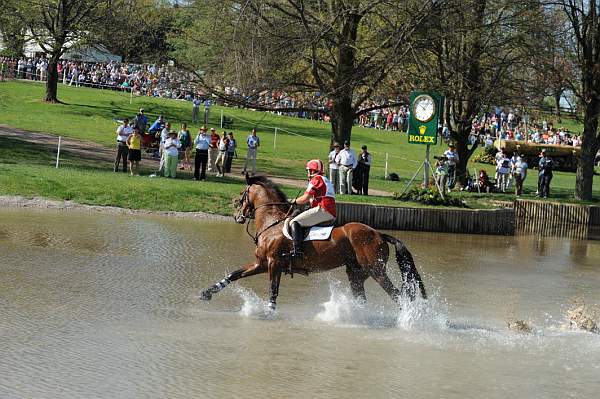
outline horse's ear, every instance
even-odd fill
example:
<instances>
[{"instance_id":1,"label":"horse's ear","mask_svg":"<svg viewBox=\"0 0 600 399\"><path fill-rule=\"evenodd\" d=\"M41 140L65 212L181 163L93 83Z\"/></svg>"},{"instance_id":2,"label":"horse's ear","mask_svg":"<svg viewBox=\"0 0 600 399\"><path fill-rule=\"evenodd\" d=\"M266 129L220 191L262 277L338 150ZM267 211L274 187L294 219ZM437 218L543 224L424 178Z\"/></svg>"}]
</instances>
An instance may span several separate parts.
<instances>
[{"instance_id":1,"label":"horse's ear","mask_svg":"<svg viewBox=\"0 0 600 399\"><path fill-rule=\"evenodd\" d=\"M248 173L246 171L245 173L245 179L247 184L249 185L250 183L250 177Z\"/></svg>"}]
</instances>

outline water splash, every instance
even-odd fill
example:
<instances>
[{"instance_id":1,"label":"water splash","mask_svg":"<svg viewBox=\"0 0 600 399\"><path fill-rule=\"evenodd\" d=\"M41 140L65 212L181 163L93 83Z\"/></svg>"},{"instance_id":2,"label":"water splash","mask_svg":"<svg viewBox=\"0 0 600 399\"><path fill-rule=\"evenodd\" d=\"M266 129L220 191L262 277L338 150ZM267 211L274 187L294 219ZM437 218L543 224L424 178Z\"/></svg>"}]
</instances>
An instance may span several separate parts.
<instances>
[{"instance_id":1,"label":"water splash","mask_svg":"<svg viewBox=\"0 0 600 399\"><path fill-rule=\"evenodd\" d=\"M239 312L241 316L250 317L254 316L263 317L270 317L275 313L270 307L269 301L263 300L252 290L239 286L234 286L233 289L234 293L238 295L243 301L242 307Z\"/></svg>"}]
</instances>

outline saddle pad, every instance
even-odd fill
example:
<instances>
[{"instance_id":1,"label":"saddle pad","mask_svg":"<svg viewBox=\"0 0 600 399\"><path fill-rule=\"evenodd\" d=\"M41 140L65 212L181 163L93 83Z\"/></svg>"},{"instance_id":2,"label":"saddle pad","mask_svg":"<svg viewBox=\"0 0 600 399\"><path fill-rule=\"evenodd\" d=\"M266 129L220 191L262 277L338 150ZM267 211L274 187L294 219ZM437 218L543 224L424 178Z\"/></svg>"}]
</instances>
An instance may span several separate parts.
<instances>
[{"instance_id":1,"label":"saddle pad","mask_svg":"<svg viewBox=\"0 0 600 399\"><path fill-rule=\"evenodd\" d=\"M333 230L334 226L314 226L310 228L310 229L307 235L303 241L323 240L327 240L330 238L332 230ZM283 232L284 236L289 239L292 240L289 230L289 220L290 219L286 220L284 225Z\"/></svg>"}]
</instances>

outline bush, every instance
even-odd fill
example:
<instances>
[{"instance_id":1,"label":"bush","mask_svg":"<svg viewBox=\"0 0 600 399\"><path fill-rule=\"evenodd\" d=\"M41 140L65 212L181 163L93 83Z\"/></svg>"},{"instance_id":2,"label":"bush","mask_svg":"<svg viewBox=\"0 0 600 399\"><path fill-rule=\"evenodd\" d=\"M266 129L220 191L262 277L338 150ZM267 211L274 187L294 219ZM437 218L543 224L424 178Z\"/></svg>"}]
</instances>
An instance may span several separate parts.
<instances>
[{"instance_id":1,"label":"bush","mask_svg":"<svg viewBox=\"0 0 600 399\"><path fill-rule=\"evenodd\" d=\"M403 194L393 193L393 198L397 200L406 201L412 201L428 205L441 206L467 207L467 205L461 200L457 198L453 198L450 194L446 194L442 197L439 191L435 188L424 189L424 188L415 187Z\"/></svg>"},{"instance_id":2,"label":"bush","mask_svg":"<svg viewBox=\"0 0 600 399\"><path fill-rule=\"evenodd\" d=\"M473 162L480 163L490 164L494 164L496 163L495 156L498 151L495 147L491 146L484 147L484 151L474 157L473 158Z\"/></svg>"}]
</instances>

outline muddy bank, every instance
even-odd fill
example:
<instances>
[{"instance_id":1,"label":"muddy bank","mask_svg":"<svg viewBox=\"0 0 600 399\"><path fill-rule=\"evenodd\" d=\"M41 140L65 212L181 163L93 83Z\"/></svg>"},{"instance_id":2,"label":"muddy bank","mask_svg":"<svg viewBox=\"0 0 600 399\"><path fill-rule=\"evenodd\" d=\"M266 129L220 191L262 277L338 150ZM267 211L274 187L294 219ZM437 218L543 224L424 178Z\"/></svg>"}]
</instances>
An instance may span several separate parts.
<instances>
[{"instance_id":1,"label":"muddy bank","mask_svg":"<svg viewBox=\"0 0 600 399\"><path fill-rule=\"evenodd\" d=\"M19 196L0 196L0 207L11 208L29 208L48 209L64 211L75 211L95 213L131 215L150 215L165 216L183 218L193 218L205 220L218 220L229 221L233 219L229 216L226 216L202 212L157 211L143 210L138 210L109 206L89 205L76 203L71 201L67 201L53 200L39 197L31 198L27 198Z\"/></svg>"}]
</instances>

